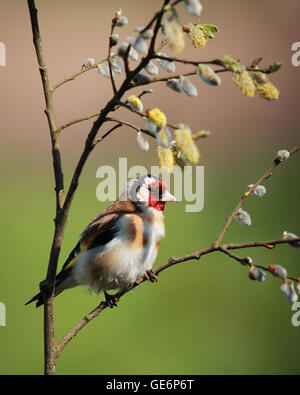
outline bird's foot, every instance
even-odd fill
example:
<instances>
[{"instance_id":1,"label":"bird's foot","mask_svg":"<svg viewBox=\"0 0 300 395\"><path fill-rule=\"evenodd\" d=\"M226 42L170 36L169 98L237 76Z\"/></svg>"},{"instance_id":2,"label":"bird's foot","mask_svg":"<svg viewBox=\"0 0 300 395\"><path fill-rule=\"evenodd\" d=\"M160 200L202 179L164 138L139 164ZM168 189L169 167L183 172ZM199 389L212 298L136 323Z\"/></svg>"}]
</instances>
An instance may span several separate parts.
<instances>
[{"instance_id":1,"label":"bird's foot","mask_svg":"<svg viewBox=\"0 0 300 395\"><path fill-rule=\"evenodd\" d=\"M147 270L144 275L144 278L149 281L153 283L158 281L157 277L154 272L154 271L150 269L151 270Z\"/></svg>"},{"instance_id":2,"label":"bird's foot","mask_svg":"<svg viewBox=\"0 0 300 395\"><path fill-rule=\"evenodd\" d=\"M111 309L115 306L117 306L118 301L119 303L120 298L116 295L111 295L105 292L104 291L105 299L107 304Z\"/></svg>"}]
</instances>

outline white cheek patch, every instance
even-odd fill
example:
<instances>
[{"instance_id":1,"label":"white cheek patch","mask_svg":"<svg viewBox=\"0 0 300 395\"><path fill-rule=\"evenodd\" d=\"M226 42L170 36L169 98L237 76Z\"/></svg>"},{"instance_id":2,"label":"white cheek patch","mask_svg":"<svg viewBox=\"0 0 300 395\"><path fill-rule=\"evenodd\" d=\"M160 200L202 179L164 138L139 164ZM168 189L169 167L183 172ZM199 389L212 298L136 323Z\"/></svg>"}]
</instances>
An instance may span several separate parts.
<instances>
[{"instance_id":1,"label":"white cheek patch","mask_svg":"<svg viewBox=\"0 0 300 395\"><path fill-rule=\"evenodd\" d=\"M145 188L147 187L142 186L139 190L137 194L138 201L147 202L148 202L149 198L149 191Z\"/></svg>"}]
</instances>

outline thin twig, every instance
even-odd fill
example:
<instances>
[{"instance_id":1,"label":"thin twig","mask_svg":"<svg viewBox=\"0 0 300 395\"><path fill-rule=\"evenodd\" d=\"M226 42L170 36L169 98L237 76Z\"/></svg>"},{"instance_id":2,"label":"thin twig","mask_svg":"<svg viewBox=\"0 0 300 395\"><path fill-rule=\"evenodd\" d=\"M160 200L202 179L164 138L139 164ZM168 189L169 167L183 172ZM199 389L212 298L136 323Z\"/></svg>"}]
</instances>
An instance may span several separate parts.
<instances>
[{"instance_id":1,"label":"thin twig","mask_svg":"<svg viewBox=\"0 0 300 395\"><path fill-rule=\"evenodd\" d=\"M59 133L64 129L69 127L80 122L85 121L100 115L99 111L98 113L97 113L87 116L73 120L64 124L57 128L57 132Z\"/></svg>"},{"instance_id":2,"label":"thin twig","mask_svg":"<svg viewBox=\"0 0 300 395\"><path fill-rule=\"evenodd\" d=\"M112 85L114 95L116 95L117 91L116 85L115 84L113 72L111 62L111 39L114 29L116 25L116 18L112 19L111 30L109 38L108 53L108 58L107 56L109 66L110 78Z\"/></svg>"},{"instance_id":3,"label":"thin twig","mask_svg":"<svg viewBox=\"0 0 300 395\"><path fill-rule=\"evenodd\" d=\"M118 124L113 127L102 136L98 139L96 140L94 144L96 145L97 144L102 141L108 136L115 130L123 126L122 124Z\"/></svg>"},{"instance_id":4,"label":"thin twig","mask_svg":"<svg viewBox=\"0 0 300 395\"><path fill-rule=\"evenodd\" d=\"M117 103L120 107L121 106L138 115L143 118L147 117L147 114L145 114L132 108L125 103L124 103L120 101ZM167 123L167 126L172 128L173 129L178 129L178 126L173 124Z\"/></svg>"},{"instance_id":5,"label":"thin twig","mask_svg":"<svg viewBox=\"0 0 300 395\"><path fill-rule=\"evenodd\" d=\"M250 189L245 192L233 211L227 219L227 220L224 227L215 242L216 245L219 245L228 230L231 223L242 206L245 201L247 200L250 195L255 189L255 188L265 180L272 176L273 172L278 165L283 162L276 160L275 160L269 170L261 177L259 179ZM290 151L290 155L292 155L299 151L300 147L295 147Z\"/></svg>"},{"instance_id":6,"label":"thin twig","mask_svg":"<svg viewBox=\"0 0 300 395\"><path fill-rule=\"evenodd\" d=\"M51 91L54 92L55 90L63 85L68 82L72 81L79 76L95 68L96 68L105 61L108 59L104 59L99 62L98 62L91 66L87 67L83 66L81 70L64 79L64 80L58 83L51 88Z\"/></svg>"},{"instance_id":7,"label":"thin twig","mask_svg":"<svg viewBox=\"0 0 300 395\"><path fill-rule=\"evenodd\" d=\"M152 78L150 81L141 83L133 82L132 87L136 87L140 86L147 85L154 83L161 82L165 82L171 79L179 79L180 77L184 77L196 75L197 73L196 71L192 71L192 72L183 73L174 75L170 75L166 77L156 78Z\"/></svg>"},{"instance_id":8,"label":"thin twig","mask_svg":"<svg viewBox=\"0 0 300 395\"><path fill-rule=\"evenodd\" d=\"M260 265L250 261L250 260L246 258L242 258L231 252L226 249L225 246L220 246L219 251L220 251L227 255L231 258L237 261L243 265L244 266L255 267L263 270L267 272L272 273L272 271L270 267L267 267L263 265ZM294 281L299 282L299 278L297 277L288 276L285 278Z\"/></svg>"},{"instance_id":9,"label":"thin twig","mask_svg":"<svg viewBox=\"0 0 300 395\"><path fill-rule=\"evenodd\" d=\"M138 132L142 131L140 130L142 129L138 127L133 124L126 121L121 120L109 117L106 118L107 121L116 122L122 125L128 126L129 127L133 129Z\"/></svg>"},{"instance_id":10,"label":"thin twig","mask_svg":"<svg viewBox=\"0 0 300 395\"><path fill-rule=\"evenodd\" d=\"M45 112L47 116L51 139L52 148L53 166L55 178L56 204L55 228L50 255L46 279L46 281L41 283L40 286L44 300L44 346L45 362L44 364L45 374L51 375L55 374L56 362L54 351L55 340L54 337L54 305L53 301L54 297L55 280L58 260L64 229L61 225L60 218L64 201L64 184L59 141L59 135L57 131L54 111L52 94L47 67L44 55L38 20L37 11L34 0L27 0L30 15L33 37L43 88L46 105Z\"/></svg>"},{"instance_id":11,"label":"thin twig","mask_svg":"<svg viewBox=\"0 0 300 395\"><path fill-rule=\"evenodd\" d=\"M278 238L278 239L263 241L248 242L242 243L232 243L222 244L224 245L222 246L228 250L242 249L256 247L264 247L269 249L273 249L275 245L290 243L295 243L300 242L300 238L289 239L283 238Z\"/></svg>"},{"instance_id":12,"label":"thin twig","mask_svg":"<svg viewBox=\"0 0 300 395\"><path fill-rule=\"evenodd\" d=\"M199 64L215 65L220 66L223 68L214 72L226 72L231 70L227 69L224 65L220 59L218 59L207 61L197 61L185 59L183 59L175 57L170 57L163 55L155 54L153 58L165 60L170 62L174 62L191 65L198 67ZM270 73L270 69L265 69L253 68L252 66L248 66L247 68L246 66L246 70L252 72L259 72L263 73L268 74Z\"/></svg>"},{"instance_id":13,"label":"thin twig","mask_svg":"<svg viewBox=\"0 0 300 395\"><path fill-rule=\"evenodd\" d=\"M142 128L140 128L126 121L121 120L112 118L107 118L107 121L110 121L119 123L121 125L127 126L133 129L138 132L142 132L155 139L156 139L156 137L155 133L154 133Z\"/></svg>"},{"instance_id":14,"label":"thin twig","mask_svg":"<svg viewBox=\"0 0 300 395\"><path fill-rule=\"evenodd\" d=\"M131 74L131 71L129 67L129 55L131 48L131 44L129 44L127 48L126 52L123 58L125 70L126 75L128 78Z\"/></svg>"},{"instance_id":15,"label":"thin twig","mask_svg":"<svg viewBox=\"0 0 300 395\"><path fill-rule=\"evenodd\" d=\"M178 79L181 77L186 77L190 76L197 75L197 70L195 71L196 70L193 71L179 74L166 76L166 77L157 78L155 77L146 82L147 81L143 82L137 83L139 82L133 82L132 84L132 88L140 86L148 85L154 83L161 82L165 82L171 79ZM217 74L220 73L228 72L231 70L225 69L218 69L213 71ZM262 70L255 69L256 72L264 72L266 71ZM246 68L247 71L253 71L252 68Z\"/></svg>"}]
</instances>

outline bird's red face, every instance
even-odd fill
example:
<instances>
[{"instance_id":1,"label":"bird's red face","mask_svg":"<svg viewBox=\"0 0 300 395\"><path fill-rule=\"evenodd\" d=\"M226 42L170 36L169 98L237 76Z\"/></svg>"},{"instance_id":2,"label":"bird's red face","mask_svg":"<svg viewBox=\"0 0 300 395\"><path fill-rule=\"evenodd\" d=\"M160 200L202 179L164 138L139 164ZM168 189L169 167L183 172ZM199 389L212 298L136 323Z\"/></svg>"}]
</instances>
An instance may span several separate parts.
<instances>
[{"instance_id":1,"label":"bird's red face","mask_svg":"<svg viewBox=\"0 0 300 395\"><path fill-rule=\"evenodd\" d=\"M168 187L165 183L158 179L154 178L153 182L150 184L148 186L149 195L148 202L149 207L151 207L159 211L163 211L164 209L165 203L170 202L177 202L177 199L168 191Z\"/></svg>"}]
</instances>

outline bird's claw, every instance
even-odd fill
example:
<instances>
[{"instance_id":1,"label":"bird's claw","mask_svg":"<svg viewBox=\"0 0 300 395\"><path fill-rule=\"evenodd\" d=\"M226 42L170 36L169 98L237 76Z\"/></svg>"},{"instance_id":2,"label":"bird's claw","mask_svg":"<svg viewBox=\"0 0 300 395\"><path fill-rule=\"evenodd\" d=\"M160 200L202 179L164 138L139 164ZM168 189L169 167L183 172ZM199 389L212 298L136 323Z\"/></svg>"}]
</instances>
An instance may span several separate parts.
<instances>
[{"instance_id":1,"label":"bird's claw","mask_svg":"<svg viewBox=\"0 0 300 395\"><path fill-rule=\"evenodd\" d=\"M144 275L145 279L153 283L158 281L157 277L153 270L147 270Z\"/></svg>"},{"instance_id":2,"label":"bird's claw","mask_svg":"<svg viewBox=\"0 0 300 395\"><path fill-rule=\"evenodd\" d=\"M117 303L119 302L120 298L116 295L111 295L105 292L104 293L106 302L109 308L110 306L111 310L114 306L117 307Z\"/></svg>"}]
</instances>

